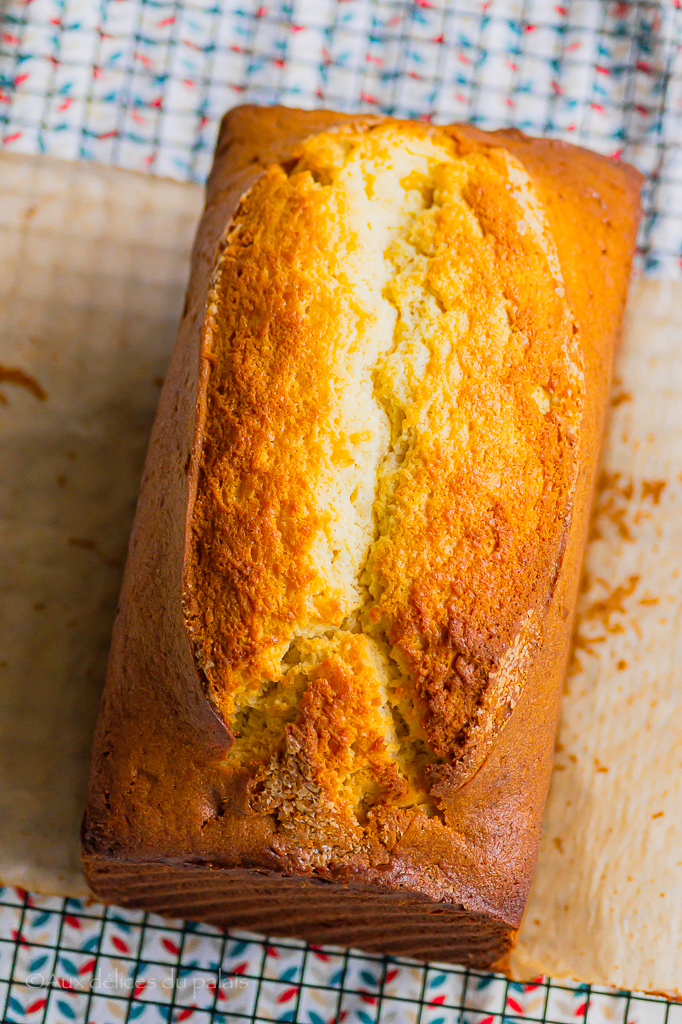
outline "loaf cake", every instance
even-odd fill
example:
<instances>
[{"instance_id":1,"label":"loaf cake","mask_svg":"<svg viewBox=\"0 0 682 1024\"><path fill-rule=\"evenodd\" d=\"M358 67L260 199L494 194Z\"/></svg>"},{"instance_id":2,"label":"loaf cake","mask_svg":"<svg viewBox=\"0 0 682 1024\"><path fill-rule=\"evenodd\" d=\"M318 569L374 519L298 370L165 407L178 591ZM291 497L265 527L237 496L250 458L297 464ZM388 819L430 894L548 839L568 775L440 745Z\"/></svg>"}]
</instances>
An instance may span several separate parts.
<instances>
[{"instance_id":1,"label":"loaf cake","mask_svg":"<svg viewBox=\"0 0 682 1024\"><path fill-rule=\"evenodd\" d=\"M503 963L520 923L534 867L614 347L623 309L639 214L640 175L630 167L566 144L458 125L441 127L377 117L245 106L223 120L194 251L186 306L151 439L131 541L95 742L83 836L86 873L96 896L121 905L309 940L485 967Z\"/></svg>"}]
</instances>

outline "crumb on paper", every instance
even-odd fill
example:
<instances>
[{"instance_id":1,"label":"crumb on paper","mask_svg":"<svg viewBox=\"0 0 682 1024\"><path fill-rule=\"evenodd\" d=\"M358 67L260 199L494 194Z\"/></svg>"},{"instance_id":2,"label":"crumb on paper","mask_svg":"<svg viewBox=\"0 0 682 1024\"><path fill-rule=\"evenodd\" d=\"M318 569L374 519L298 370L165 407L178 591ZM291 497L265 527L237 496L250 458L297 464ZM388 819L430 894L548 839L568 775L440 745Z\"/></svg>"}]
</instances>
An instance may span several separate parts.
<instances>
[{"instance_id":1,"label":"crumb on paper","mask_svg":"<svg viewBox=\"0 0 682 1024\"><path fill-rule=\"evenodd\" d=\"M651 497L653 501L653 504L658 505L660 500L661 495L668 483L664 480L642 480L642 490L641 494L642 500Z\"/></svg>"},{"instance_id":2,"label":"crumb on paper","mask_svg":"<svg viewBox=\"0 0 682 1024\"><path fill-rule=\"evenodd\" d=\"M597 486L597 491L590 529L590 540L604 539L602 525L605 521L609 521L617 528L619 536L624 540L632 541L634 538L625 518L628 512L627 506L635 494L635 485L632 477L625 477L619 472L602 471Z\"/></svg>"},{"instance_id":3,"label":"crumb on paper","mask_svg":"<svg viewBox=\"0 0 682 1024\"><path fill-rule=\"evenodd\" d=\"M632 401L632 394L629 392L622 392L613 395L611 399L611 406L615 408L626 402Z\"/></svg>"},{"instance_id":4,"label":"crumb on paper","mask_svg":"<svg viewBox=\"0 0 682 1024\"><path fill-rule=\"evenodd\" d=\"M39 382L32 376L20 368L14 367L7 367L0 365L0 383L5 383L12 384L23 387L33 394L37 398L44 401L48 396L46 392ZM0 402L6 405L7 401L6 396L0 391Z\"/></svg>"},{"instance_id":5,"label":"crumb on paper","mask_svg":"<svg viewBox=\"0 0 682 1024\"><path fill-rule=\"evenodd\" d=\"M101 558L105 565L114 568L122 567L122 560L117 558L112 558L106 555L99 547L96 542L91 539L87 538L69 537L67 542L70 546L93 552Z\"/></svg>"},{"instance_id":6,"label":"crumb on paper","mask_svg":"<svg viewBox=\"0 0 682 1024\"><path fill-rule=\"evenodd\" d=\"M634 574L628 577L627 583L618 585L610 590L604 598L593 602L585 610L582 617L587 621L598 620L609 633L619 632L618 625L611 625L611 616L618 614L625 614L626 610L623 604L624 599L633 594L640 580L640 575ZM606 581L598 580L601 585L607 587Z\"/></svg>"}]
</instances>

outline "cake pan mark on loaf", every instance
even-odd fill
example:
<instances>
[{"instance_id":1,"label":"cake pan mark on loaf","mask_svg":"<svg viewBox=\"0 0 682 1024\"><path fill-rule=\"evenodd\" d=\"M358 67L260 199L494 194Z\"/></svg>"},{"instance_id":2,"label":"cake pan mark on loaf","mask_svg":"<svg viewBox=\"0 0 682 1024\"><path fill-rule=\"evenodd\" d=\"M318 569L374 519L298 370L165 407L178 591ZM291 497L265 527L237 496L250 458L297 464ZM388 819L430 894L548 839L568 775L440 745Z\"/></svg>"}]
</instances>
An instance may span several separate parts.
<instances>
[{"instance_id":1,"label":"cake pan mark on loaf","mask_svg":"<svg viewBox=\"0 0 682 1024\"><path fill-rule=\"evenodd\" d=\"M581 357L557 255L538 196L521 163L501 148L459 146L446 132L403 121L344 126L307 138L287 160L269 167L241 200L219 249L208 298L202 345L203 414L194 455L199 471L185 584L185 619L208 695L237 737L229 759L251 769L253 811L276 813L279 827L300 832L305 815L311 837L338 828L333 850L314 867L341 855L341 834L351 852L366 844L365 829L381 831L402 807L402 830L415 812L448 820L440 794L461 787L479 768L518 700L554 586L569 525L583 387Z\"/></svg>"},{"instance_id":2,"label":"cake pan mark on loaf","mask_svg":"<svg viewBox=\"0 0 682 1024\"><path fill-rule=\"evenodd\" d=\"M355 134L382 121L374 117L247 107L231 111L224 119L194 252L188 300L153 431L127 563L96 740L83 833L86 871L97 894L123 904L310 938L488 966L505 953L520 922L534 865L551 764L553 738L614 343L620 322L637 223L639 176L630 168L575 148L506 132L489 135L465 126L443 128L460 156L514 155L529 175L540 202L578 331L574 336L583 368L582 412L573 447L577 468L562 557L558 530L553 561L556 578L547 575L549 601L540 618L537 642L524 672L514 672L519 700L503 729L488 715L495 739L477 770L461 785L468 769L462 756L453 777L429 781L448 821L384 802L382 823L340 815L320 842L304 805L283 828L270 808L286 799L287 772L275 773L271 787L238 758L238 739L226 756L227 727L216 728L218 708L231 715L200 680L182 608L184 566L191 563L191 528L200 481L192 451L208 392L199 382L202 334L216 255L242 198L269 173L279 174L283 190L301 186L297 164L309 138L348 123ZM363 700L372 681L370 636L334 627L331 637L307 637L312 675L316 643L334 640L340 652L330 670L302 683L300 732L304 744L321 722L356 729L359 721L334 718L334 698L347 685ZM437 602L424 591L406 616L387 622L401 645L447 613ZM395 612L397 583L389 574L394 533L368 567L387 576L387 585L371 597L387 616ZM478 635L462 626L450 636L430 632L429 666L446 664L447 643L475 644ZM523 618L496 609L497 621L510 630L487 656L503 665ZM517 266L505 287L521 312L533 298ZM471 198L491 226L510 197ZM441 713L425 686L419 715ZM325 220L308 246L323 251L328 227ZM316 760L311 769L312 803L322 782ZM547 257L542 223L530 233ZM294 744L292 766L300 775L301 751ZM481 257L472 269L482 278L488 264ZM540 415L544 403L541 391L531 398ZM503 720L507 706L490 694ZM325 901L309 896L322 890L330 894ZM504 694L514 684L497 678ZM485 740L471 746L479 758ZM322 845L340 849L331 858ZM352 843L361 826L364 842ZM570 482L569 458L562 478ZM445 731L438 742L454 740Z\"/></svg>"}]
</instances>

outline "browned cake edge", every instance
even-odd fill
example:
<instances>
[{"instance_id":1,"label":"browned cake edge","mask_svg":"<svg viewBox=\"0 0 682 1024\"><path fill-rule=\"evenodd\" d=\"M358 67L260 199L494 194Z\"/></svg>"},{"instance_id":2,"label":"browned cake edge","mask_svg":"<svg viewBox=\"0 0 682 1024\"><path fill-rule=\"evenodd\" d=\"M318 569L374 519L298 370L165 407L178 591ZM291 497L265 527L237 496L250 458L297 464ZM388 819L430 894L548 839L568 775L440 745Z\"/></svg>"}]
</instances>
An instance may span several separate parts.
<instances>
[{"instance_id":1,"label":"browned cake edge","mask_svg":"<svg viewBox=\"0 0 682 1024\"><path fill-rule=\"evenodd\" d=\"M357 878L351 873L323 883L295 877L296 867L277 857L266 822L254 824L246 840L238 825L240 794L222 792L219 765L227 740L224 727L210 709L197 678L181 614L182 569L196 481L187 477L197 411L199 338L215 248L238 201L265 166L283 157L299 139L341 121L376 121L331 113L245 107L231 111L223 122L207 194L207 205L195 245L186 308L153 430L113 638L108 674L97 731L83 834L86 872L96 895L112 902L282 934L283 928L315 941L335 941L390 952L429 957L487 967L505 954L521 918L536 859L542 812L549 782L554 734L608 389L613 348L621 320L639 213L640 176L632 169L563 143L527 139L515 131L489 135L464 126L451 129L462 144L503 144L523 162L544 201L571 305L583 335L586 393L572 526L546 626L545 639L518 705L490 756L470 782L447 798L459 826L450 843L436 846L427 828L409 830L395 846L389 862ZM310 885L335 892L327 919L320 901L309 902ZM396 926L388 929L389 906Z\"/></svg>"},{"instance_id":2,"label":"browned cake edge","mask_svg":"<svg viewBox=\"0 0 682 1024\"><path fill-rule=\"evenodd\" d=\"M360 885L351 888L314 879L297 880L234 869L213 869L209 867L137 864L133 867L100 862L90 874L100 896L126 907L141 907L156 914L202 920L218 927L235 927L281 937L304 937L315 945L361 946L365 951L431 960L460 963L472 968L487 968L500 961L512 945L512 932L507 925L488 916L465 911L462 907L435 903L412 894L378 893Z\"/></svg>"}]
</instances>

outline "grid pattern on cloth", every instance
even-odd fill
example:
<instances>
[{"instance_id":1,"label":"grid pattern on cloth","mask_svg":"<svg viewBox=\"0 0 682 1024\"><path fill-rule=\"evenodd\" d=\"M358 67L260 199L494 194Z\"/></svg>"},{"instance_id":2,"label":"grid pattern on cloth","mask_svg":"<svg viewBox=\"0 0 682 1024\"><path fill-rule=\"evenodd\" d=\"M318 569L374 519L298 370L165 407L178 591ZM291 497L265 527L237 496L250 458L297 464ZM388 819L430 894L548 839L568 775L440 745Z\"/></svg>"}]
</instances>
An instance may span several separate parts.
<instances>
[{"instance_id":1,"label":"grid pattern on cloth","mask_svg":"<svg viewBox=\"0 0 682 1024\"><path fill-rule=\"evenodd\" d=\"M648 176L640 251L644 271L659 277L682 278L682 0L449 0L82 0L6 0L0 43L0 126L5 148L97 161L187 180L205 179L219 119L227 107L243 101L375 111L439 121L470 120L485 128L515 125L531 133L556 135L635 162Z\"/></svg>"},{"instance_id":2,"label":"grid pattern on cloth","mask_svg":"<svg viewBox=\"0 0 682 1024\"><path fill-rule=\"evenodd\" d=\"M17 889L0 888L0 1010L3 1021L33 1024L113 1024L134 1021L144 1024L187 1021L191 1024L258 1024L265 1021L294 1021L303 1024L516 1024L527 1021L551 1024L682 1024L682 1006L656 997L542 979L524 985L493 975L444 964L423 964L397 957L380 957L334 947L314 947L295 940L271 939L236 931L225 933L207 925L169 921L153 915L94 905L78 900L31 896Z\"/></svg>"}]
</instances>

